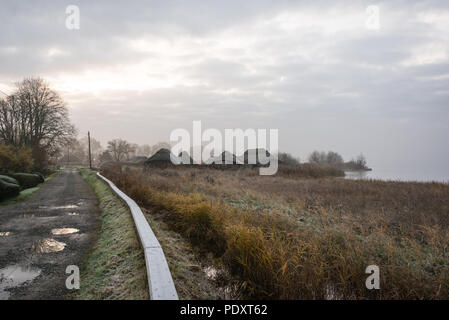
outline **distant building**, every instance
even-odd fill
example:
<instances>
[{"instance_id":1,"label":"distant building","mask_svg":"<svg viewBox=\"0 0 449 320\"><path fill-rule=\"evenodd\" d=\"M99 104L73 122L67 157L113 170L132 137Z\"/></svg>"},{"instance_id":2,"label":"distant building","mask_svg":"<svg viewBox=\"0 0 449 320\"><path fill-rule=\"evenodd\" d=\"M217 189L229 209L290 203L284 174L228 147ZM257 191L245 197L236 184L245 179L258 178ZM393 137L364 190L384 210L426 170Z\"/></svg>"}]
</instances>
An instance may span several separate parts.
<instances>
[{"instance_id":1,"label":"distant building","mask_svg":"<svg viewBox=\"0 0 449 320\"><path fill-rule=\"evenodd\" d=\"M171 151L165 148L161 148L161 149L157 151L154 155L147 159L144 164L147 165L161 166L165 167L169 165L172 165L171 158Z\"/></svg>"}]
</instances>

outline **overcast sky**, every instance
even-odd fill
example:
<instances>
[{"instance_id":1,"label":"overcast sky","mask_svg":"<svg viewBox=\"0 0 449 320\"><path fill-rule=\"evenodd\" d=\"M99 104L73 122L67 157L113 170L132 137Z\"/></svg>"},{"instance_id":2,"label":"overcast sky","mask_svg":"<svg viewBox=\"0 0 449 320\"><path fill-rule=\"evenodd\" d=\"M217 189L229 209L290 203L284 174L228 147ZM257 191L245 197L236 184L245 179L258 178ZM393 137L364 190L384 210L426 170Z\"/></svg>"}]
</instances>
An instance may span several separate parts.
<instances>
[{"instance_id":1,"label":"overcast sky","mask_svg":"<svg viewBox=\"0 0 449 320\"><path fill-rule=\"evenodd\" d=\"M72 121L84 135L89 129L93 136L103 142L118 137L140 144L168 141L171 130L179 127L191 130L193 120L202 120L204 128L279 128L279 148L304 159L313 150L335 150L348 159L363 151L372 167L409 166L415 168L429 165L448 173L449 158L449 1L442 1L229 1L2 1L0 15L0 90L10 94L16 81L29 76L42 76L67 100ZM80 10L80 30L66 29L66 6L76 4ZM368 5L378 5L380 28L375 30L366 26Z\"/></svg>"}]
</instances>

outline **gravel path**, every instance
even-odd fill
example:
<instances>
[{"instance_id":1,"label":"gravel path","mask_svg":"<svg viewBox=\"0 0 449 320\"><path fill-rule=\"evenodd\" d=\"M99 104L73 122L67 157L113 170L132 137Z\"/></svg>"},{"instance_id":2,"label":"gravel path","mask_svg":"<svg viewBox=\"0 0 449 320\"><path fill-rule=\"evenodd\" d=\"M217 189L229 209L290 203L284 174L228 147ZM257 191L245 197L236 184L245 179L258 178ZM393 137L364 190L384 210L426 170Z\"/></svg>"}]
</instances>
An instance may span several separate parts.
<instances>
[{"instance_id":1,"label":"gravel path","mask_svg":"<svg viewBox=\"0 0 449 320\"><path fill-rule=\"evenodd\" d=\"M95 195L76 169L66 169L44 184L38 191L29 198L19 203L0 208L0 299L62 299L72 291L67 289L65 283L68 276L65 272L68 265L75 265L80 267L87 253L95 238L99 224L97 201Z\"/></svg>"}]
</instances>

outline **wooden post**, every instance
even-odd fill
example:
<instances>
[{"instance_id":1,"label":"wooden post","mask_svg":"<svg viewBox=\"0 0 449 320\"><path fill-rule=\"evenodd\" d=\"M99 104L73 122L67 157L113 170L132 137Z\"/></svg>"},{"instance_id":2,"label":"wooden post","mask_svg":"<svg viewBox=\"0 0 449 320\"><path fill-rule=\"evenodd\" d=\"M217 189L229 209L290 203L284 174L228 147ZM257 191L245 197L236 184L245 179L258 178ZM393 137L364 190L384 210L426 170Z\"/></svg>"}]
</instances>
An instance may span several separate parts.
<instances>
[{"instance_id":1,"label":"wooden post","mask_svg":"<svg viewBox=\"0 0 449 320\"><path fill-rule=\"evenodd\" d=\"M91 153L90 135L90 133L88 130L88 146L89 150L88 148L89 162L89 166L91 170L92 168Z\"/></svg>"}]
</instances>

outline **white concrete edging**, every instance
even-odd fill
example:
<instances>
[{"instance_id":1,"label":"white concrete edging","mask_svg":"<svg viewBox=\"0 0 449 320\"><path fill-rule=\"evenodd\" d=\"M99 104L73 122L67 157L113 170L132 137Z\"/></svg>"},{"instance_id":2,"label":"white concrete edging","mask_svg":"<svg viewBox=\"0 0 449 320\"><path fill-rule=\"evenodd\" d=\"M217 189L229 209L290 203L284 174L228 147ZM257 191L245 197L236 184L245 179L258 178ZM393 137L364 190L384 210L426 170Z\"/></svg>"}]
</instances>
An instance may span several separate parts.
<instances>
[{"instance_id":1,"label":"white concrete edging","mask_svg":"<svg viewBox=\"0 0 449 320\"><path fill-rule=\"evenodd\" d=\"M118 188L109 180L97 172L97 175L110 185L116 194L126 202L129 207L133 217L140 239L145 255L145 259L147 271L147 276L149 285L150 299L153 300L178 300L177 292L164 254L159 242L154 234L140 208L135 202Z\"/></svg>"}]
</instances>

